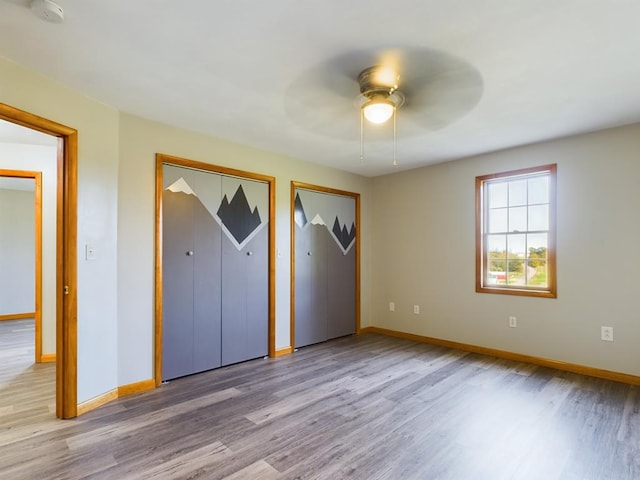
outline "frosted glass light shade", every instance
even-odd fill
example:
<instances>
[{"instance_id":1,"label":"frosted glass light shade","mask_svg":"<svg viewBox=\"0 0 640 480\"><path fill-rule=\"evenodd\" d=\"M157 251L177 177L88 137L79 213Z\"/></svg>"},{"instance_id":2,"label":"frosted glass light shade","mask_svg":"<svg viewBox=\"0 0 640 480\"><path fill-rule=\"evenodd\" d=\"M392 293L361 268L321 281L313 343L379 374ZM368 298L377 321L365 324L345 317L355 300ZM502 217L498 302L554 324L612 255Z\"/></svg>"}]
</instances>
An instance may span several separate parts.
<instances>
[{"instance_id":1,"label":"frosted glass light shade","mask_svg":"<svg viewBox=\"0 0 640 480\"><path fill-rule=\"evenodd\" d=\"M390 102L386 101L379 101L372 101L366 104L362 107L364 116L367 120L373 123L380 124L385 122L391 117L393 113L394 107Z\"/></svg>"}]
</instances>

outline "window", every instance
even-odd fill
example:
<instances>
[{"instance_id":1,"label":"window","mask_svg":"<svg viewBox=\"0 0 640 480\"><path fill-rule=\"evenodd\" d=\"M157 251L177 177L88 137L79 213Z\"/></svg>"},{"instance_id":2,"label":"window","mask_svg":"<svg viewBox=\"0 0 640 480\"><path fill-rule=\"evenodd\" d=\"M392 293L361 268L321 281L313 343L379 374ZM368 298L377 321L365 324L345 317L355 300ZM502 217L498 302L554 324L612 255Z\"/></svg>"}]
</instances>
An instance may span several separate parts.
<instances>
[{"instance_id":1,"label":"window","mask_svg":"<svg viewBox=\"0 0 640 480\"><path fill-rule=\"evenodd\" d=\"M476 177L476 292L546 297L556 298L555 257L555 208L556 164Z\"/></svg>"}]
</instances>

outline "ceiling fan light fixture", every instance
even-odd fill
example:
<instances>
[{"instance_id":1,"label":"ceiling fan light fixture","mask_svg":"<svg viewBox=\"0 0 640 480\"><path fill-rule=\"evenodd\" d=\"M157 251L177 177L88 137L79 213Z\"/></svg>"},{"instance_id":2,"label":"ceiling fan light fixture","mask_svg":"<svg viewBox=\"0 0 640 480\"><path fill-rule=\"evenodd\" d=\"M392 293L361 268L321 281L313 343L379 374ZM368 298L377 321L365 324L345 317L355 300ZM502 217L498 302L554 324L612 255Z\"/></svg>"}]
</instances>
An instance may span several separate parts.
<instances>
[{"instance_id":1,"label":"ceiling fan light fixture","mask_svg":"<svg viewBox=\"0 0 640 480\"><path fill-rule=\"evenodd\" d=\"M385 123L394 114L395 105L387 99L373 99L369 101L362 106L364 117L370 122L377 124Z\"/></svg>"},{"instance_id":2,"label":"ceiling fan light fixture","mask_svg":"<svg viewBox=\"0 0 640 480\"><path fill-rule=\"evenodd\" d=\"M383 124L393 117L393 165L397 165L396 155L397 139L397 109L404 105L405 97L398 89L399 76L396 70L384 66L376 65L363 70L358 77L358 83L360 87L360 94L355 100L360 109L360 160L364 160L364 120L376 124Z\"/></svg>"}]
</instances>

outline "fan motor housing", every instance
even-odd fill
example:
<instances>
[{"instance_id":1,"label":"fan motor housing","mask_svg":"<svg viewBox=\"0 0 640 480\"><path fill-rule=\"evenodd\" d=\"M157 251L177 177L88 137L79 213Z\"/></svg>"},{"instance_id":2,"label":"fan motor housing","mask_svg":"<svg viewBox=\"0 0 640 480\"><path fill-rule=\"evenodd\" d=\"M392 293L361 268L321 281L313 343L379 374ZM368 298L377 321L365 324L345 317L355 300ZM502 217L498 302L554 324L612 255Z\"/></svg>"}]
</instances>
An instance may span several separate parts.
<instances>
[{"instance_id":1,"label":"fan motor housing","mask_svg":"<svg viewBox=\"0 0 640 480\"><path fill-rule=\"evenodd\" d=\"M398 88L398 75L392 70L387 67L378 65L367 68L358 75L358 82L360 86L360 92L364 95L370 96L370 94L382 93L391 94Z\"/></svg>"},{"instance_id":2,"label":"fan motor housing","mask_svg":"<svg viewBox=\"0 0 640 480\"><path fill-rule=\"evenodd\" d=\"M403 94L398 89L398 84L399 76L393 69L380 65L376 65L363 70L358 77L358 81L360 88L360 94L356 100L356 106L361 109L365 104L376 101L388 102L393 105L396 109L404 104L405 98Z\"/></svg>"}]
</instances>

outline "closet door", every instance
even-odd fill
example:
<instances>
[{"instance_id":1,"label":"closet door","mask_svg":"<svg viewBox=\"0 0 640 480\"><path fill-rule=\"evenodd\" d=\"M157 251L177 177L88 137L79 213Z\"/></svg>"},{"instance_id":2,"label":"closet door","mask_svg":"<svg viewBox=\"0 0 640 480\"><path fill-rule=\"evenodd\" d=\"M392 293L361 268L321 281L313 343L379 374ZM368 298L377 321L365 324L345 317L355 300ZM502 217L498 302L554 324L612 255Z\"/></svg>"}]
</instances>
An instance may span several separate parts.
<instances>
[{"instance_id":1,"label":"closet door","mask_svg":"<svg viewBox=\"0 0 640 480\"><path fill-rule=\"evenodd\" d=\"M327 246L328 252L327 276L329 280L327 284L327 335L329 339L355 334L356 296L356 248L348 248L355 240L355 230L349 232L337 227L333 229L339 231L329 241ZM351 211L355 211L355 203L353 199L345 198L345 208Z\"/></svg>"},{"instance_id":2,"label":"closet door","mask_svg":"<svg viewBox=\"0 0 640 480\"><path fill-rule=\"evenodd\" d=\"M213 173L201 171L195 171L195 179L194 190L199 201L195 202L194 221L194 323L194 373L204 371L221 366L221 347L220 343L221 317L221 267L222 231L215 217L216 209L220 202L222 176Z\"/></svg>"},{"instance_id":3,"label":"closet door","mask_svg":"<svg viewBox=\"0 0 640 480\"><path fill-rule=\"evenodd\" d=\"M232 177L223 177L223 196L218 215L225 233L222 240L222 276L221 280L222 292L222 366L233 363L268 355L268 231L268 210L269 195L268 184L262 182Z\"/></svg>"},{"instance_id":4,"label":"closet door","mask_svg":"<svg viewBox=\"0 0 640 480\"><path fill-rule=\"evenodd\" d=\"M163 381L192 373L193 369L193 338L194 334L193 313L193 269L194 261L189 252L193 251L193 199L191 195L167 189L177 179L172 167L163 167L163 181L166 182L163 189L163 216L162 220L163 252L163 352L162 375ZM193 183L193 174L187 174L184 182Z\"/></svg>"},{"instance_id":5,"label":"closet door","mask_svg":"<svg viewBox=\"0 0 640 480\"><path fill-rule=\"evenodd\" d=\"M298 188L294 190L295 198L294 210L295 230L295 346L299 347L355 333L356 315L356 294L355 199L351 197Z\"/></svg>"},{"instance_id":6,"label":"closet door","mask_svg":"<svg viewBox=\"0 0 640 480\"><path fill-rule=\"evenodd\" d=\"M301 229L296 223L295 261L295 346L300 347L324 341L328 339L327 326L327 240L324 226L307 222Z\"/></svg>"},{"instance_id":7,"label":"closet door","mask_svg":"<svg viewBox=\"0 0 640 480\"><path fill-rule=\"evenodd\" d=\"M221 229L213 217L220 200L221 176L214 174L165 164L163 168L163 205L162 220L163 242L163 380L174 378L199 372L220 366L220 321Z\"/></svg>"}]
</instances>

